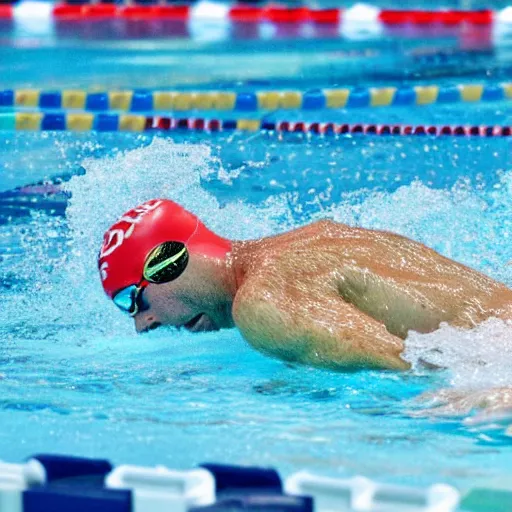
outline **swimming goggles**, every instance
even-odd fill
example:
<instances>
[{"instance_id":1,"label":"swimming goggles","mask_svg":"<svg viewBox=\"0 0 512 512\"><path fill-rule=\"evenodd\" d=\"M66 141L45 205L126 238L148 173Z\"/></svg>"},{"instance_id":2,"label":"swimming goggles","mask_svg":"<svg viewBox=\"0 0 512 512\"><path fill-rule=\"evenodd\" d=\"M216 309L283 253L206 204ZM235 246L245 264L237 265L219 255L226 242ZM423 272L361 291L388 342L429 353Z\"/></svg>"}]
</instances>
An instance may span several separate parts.
<instances>
[{"instance_id":1,"label":"swimming goggles","mask_svg":"<svg viewBox=\"0 0 512 512\"><path fill-rule=\"evenodd\" d=\"M113 301L123 312L128 313L131 317L135 316L138 312L149 309L148 303L144 301L143 292L146 286L150 283L160 284L172 281L179 277L185 269L188 263L188 252L184 243L171 241L162 243L152 250L147 256L144 264L142 277L139 283L130 285L117 292L113 297Z\"/></svg>"}]
</instances>

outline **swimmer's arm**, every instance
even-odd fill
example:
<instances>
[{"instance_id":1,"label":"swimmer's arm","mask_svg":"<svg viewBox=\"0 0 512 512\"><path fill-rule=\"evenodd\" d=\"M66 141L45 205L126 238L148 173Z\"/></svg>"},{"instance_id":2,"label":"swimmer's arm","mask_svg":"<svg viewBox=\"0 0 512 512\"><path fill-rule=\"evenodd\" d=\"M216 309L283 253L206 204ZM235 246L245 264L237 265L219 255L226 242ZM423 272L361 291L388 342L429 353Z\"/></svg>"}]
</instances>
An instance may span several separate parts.
<instances>
[{"instance_id":1,"label":"swimmer's arm","mask_svg":"<svg viewBox=\"0 0 512 512\"><path fill-rule=\"evenodd\" d=\"M336 294L326 294L291 286L273 286L268 279L253 278L246 282L237 293L233 306L233 318L242 335L256 349L266 354L286 361L339 371L367 368L402 370L408 369L409 365L400 358L404 345L401 339L389 333L383 325L346 302Z\"/></svg>"}]
</instances>

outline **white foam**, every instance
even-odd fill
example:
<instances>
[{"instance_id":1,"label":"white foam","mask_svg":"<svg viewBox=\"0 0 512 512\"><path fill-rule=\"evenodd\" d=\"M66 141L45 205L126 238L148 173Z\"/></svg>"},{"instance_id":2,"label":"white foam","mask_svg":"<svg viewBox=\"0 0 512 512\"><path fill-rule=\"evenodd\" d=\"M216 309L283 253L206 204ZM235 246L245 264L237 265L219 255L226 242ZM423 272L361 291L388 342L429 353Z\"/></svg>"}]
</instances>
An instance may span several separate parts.
<instances>
[{"instance_id":1,"label":"white foam","mask_svg":"<svg viewBox=\"0 0 512 512\"><path fill-rule=\"evenodd\" d=\"M53 5L51 2L23 1L14 7L14 16L17 21L32 19L33 20L51 20L53 11Z\"/></svg>"},{"instance_id":2,"label":"white foam","mask_svg":"<svg viewBox=\"0 0 512 512\"><path fill-rule=\"evenodd\" d=\"M201 179L219 173L220 163L211 156L210 148L206 145L176 144L170 139L156 138L148 146L108 157L87 160L82 164L86 171L85 175L73 177L65 187L72 195L67 212L67 219L73 241L72 261L68 261L67 268L73 267L73 277L81 276L81 280L96 272L96 257L104 232L113 223L126 211L147 200L160 197L174 200L195 213L213 230L224 236L236 239L250 238L270 234L278 229L277 221L272 221L273 212L281 211L281 207L272 201L261 209L238 201L229 202L221 207L215 198L201 186ZM94 279L97 285L99 290L99 279Z\"/></svg>"},{"instance_id":3,"label":"white foam","mask_svg":"<svg viewBox=\"0 0 512 512\"><path fill-rule=\"evenodd\" d=\"M499 11L495 14L495 18L498 23L511 24L512 24L512 7L509 6Z\"/></svg>"},{"instance_id":4,"label":"white foam","mask_svg":"<svg viewBox=\"0 0 512 512\"><path fill-rule=\"evenodd\" d=\"M347 9L343 13L343 20L349 23L359 22L368 23L373 23L378 21L381 10L380 8L371 5L360 3L358 3L353 6Z\"/></svg>"},{"instance_id":5,"label":"white foam","mask_svg":"<svg viewBox=\"0 0 512 512\"><path fill-rule=\"evenodd\" d=\"M90 247L90 243L97 244L106 228L125 212L138 204L155 197L165 197L178 200L193 196L188 192L192 189L199 191L200 172L207 163L209 151L206 146L177 145L162 139L155 139L149 146L108 157L87 160L82 164L86 171L86 175L73 177L66 187L72 194L67 213L68 222L75 240L78 236L83 247Z\"/></svg>"},{"instance_id":6,"label":"white foam","mask_svg":"<svg viewBox=\"0 0 512 512\"><path fill-rule=\"evenodd\" d=\"M53 7L53 2L22 1L14 7L13 14L16 24L16 31L21 34L29 33L33 35L43 34L44 35L53 34L54 30Z\"/></svg>"},{"instance_id":7,"label":"white foam","mask_svg":"<svg viewBox=\"0 0 512 512\"><path fill-rule=\"evenodd\" d=\"M239 239L263 236L279 231L284 212L288 211L286 204L272 198L264 204L257 207L238 201L232 201L222 205L201 185L201 179L218 176L220 163L211 157L210 149L207 145L176 144L170 139L157 137L147 146L106 157L86 159L83 163L86 173L72 178L64 187L72 194L65 218L33 212L31 220L26 223L13 225L8 234L22 241L19 251L24 258L13 258L9 266L9 274L29 283L24 293L4 303L1 316L4 325L16 325L10 331L14 340L26 325L35 326L50 337L57 335L69 335L69 324L75 328L73 338L79 342L89 340L93 332L101 336L134 336L133 321L119 312L112 302L107 300L101 287L96 260L104 231L124 212L149 198L162 197L173 199L200 216L210 228L224 236ZM147 144L147 137L142 136L138 143Z\"/></svg>"},{"instance_id":8,"label":"white foam","mask_svg":"<svg viewBox=\"0 0 512 512\"><path fill-rule=\"evenodd\" d=\"M496 240L506 240L512 236L512 220L510 214L512 207L512 172L504 176L489 200L464 183L458 184L448 190L430 188L418 181L400 188L391 194L384 192L373 192L359 200L359 192L347 195L343 201L331 208L331 215L336 220L369 228L391 230L426 244L446 256L478 269L512 286L512 265L503 265L503 254L507 249L505 244L496 244Z\"/></svg>"},{"instance_id":9,"label":"white foam","mask_svg":"<svg viewBox=\"0 0 512 512\"><path fill-rule=\"evenodd\" d=\"M228 14L230 9L230 5L225 5L214 2L203 0L194 5L191 10L191 20L199 19L202 20L228 20Z\"/></svg>"},{"instance_id":10,"label":"white foam","mask_svg":"<svg viewBox=\"0 0 512 512\"><path fill-rule=\"evenodd\" d=\"M340 34L349 39L356 40L364 40L370 37L376 37L383 33L383 26L379 19L380 9L366 4L356 4L343 12L340 26Z\"/></svg>"},{"instance_id":11,"label":"white foam","mask_svg":"<svg viewBox=\"0 0 512 512\"><path fill-rule=\"evenodd\" d=\"M204 0L199 2L192 7L190 18L188 22L188 27L191 35L195 40L203 42L223 41L229 38L230 27L229 12L229 6Z\"/></svg>"},{"instance_id":12,"label":"white foam","mask_svg":"<svg viewBox=\"0 0 512 512\"><path fill-rule=\"evenodd\" d=\"M510 385L511 381L512 355L512 324L493 318L470 330L465 330L444 325L437 331L427 334L410 333L406 341L405 359L413 364L413 368L418 371L422 371L423 361L448 370L449 384L456 388L465 389L483 389Z\"/></svg>"}]
</instances>

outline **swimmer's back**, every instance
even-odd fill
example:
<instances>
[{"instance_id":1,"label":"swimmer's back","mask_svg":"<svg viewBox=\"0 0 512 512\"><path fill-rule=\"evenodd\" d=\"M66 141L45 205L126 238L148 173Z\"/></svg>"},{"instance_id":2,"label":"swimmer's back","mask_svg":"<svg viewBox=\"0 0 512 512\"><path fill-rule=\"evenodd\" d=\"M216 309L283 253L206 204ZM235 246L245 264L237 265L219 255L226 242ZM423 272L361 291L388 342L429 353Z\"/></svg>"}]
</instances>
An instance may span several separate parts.
<instances>
[{"instance_id":1,"label":"swimmer's back","mask_svg":"<svg viewBox=\"0 0 512 512\"><path fill-rule=\"evenodd\" d=\"M320 221L287 233L251 243L250 256L247 261L249 274L279 271L278 280L285 289L289 283L301 283L305 287L325 287L325 293L335 290L341 298L376 320L383 322L391 333L404 339L410 329L422 332L429 332L437 328L441 322L452 322L458 325L475 325L494 307L499 306L503 300L512 304L512 292L502 284L461 264L448 259L420 243L390 232L357 228L330 221Z\"/></svg>"}]
</instances>

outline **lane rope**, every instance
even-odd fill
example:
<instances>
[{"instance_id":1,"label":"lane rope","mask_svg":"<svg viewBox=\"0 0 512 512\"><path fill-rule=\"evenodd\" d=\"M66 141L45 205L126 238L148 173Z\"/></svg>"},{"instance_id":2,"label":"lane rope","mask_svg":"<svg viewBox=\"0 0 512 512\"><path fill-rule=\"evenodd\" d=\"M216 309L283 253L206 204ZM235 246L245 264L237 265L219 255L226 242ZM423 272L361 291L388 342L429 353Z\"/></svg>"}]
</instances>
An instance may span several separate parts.
<instances>
[{"instance_id":1,"label":"lane rope","mask_svg":"<svg viewBox=\"0 0 512 512\"><path fill-rule=\"evenodd\" d=\"M17 131L87 131L112 132L182 131L205 132L209 133L234 131L287 133L321 135L345 135L406 136L416 135L421 136L457 136L480 137L510 137L512 133L512 126L472 125L419 125L397 124L347 124L312 122L268 121L246 119L228 120L193 118L179 118L125 114L79 114L28 112L0 114L0 130Z\"/></svg>"},{"instance_id":2,"label":"lane rope","mask_svg":"<svg viewBox=\"0 0 512 512\"><path fill-rule=\"evenodd\" d=\"M365 87L316 89L307 91L291 90L265 90L246 92L206 91L153 91L127 90L96 92L90 92L83 90L63 90L11 89L0 91L0 107L13 108L30 108L76 110L84 110L92 112L117 111L141 112L166 111L189 111L193 110L210 111L216 110L245 112L287 110L303 110L307 111L327 109L407 106L427 106L435 104L447 104L463 102L472 103L506 100L512 99L512 83L485 84L469 83L471 84L382 87Z\"/></svg>"},{"instance_id":3,"label":"lane rope","mask_svg":"<svg viewBox=\"0 0 512 512\"><path fill-rule=\"evenodd\" d=\"M512 24L512 7L496 10L485 9L481 10L399 10L381 9L369 5L359 4L347 9L332 8L328 9L320 9L305 7L293 7L276 5L256 6L240 4L227 5L203 0L192 5L186 4L153 5L88 3L82 4L51 3L27 0L12 5L0 5L0 17L20 19L87 19L91 20L110 18L147 19L161 19L238 21L252 23L279 23L293 24L314 23L337 24L355 24L359 23L389 26L402 25L435 26L435 25L456 26L465 24L480 25L490 25L498 23Z\"/></svg>"}]
</instances>

